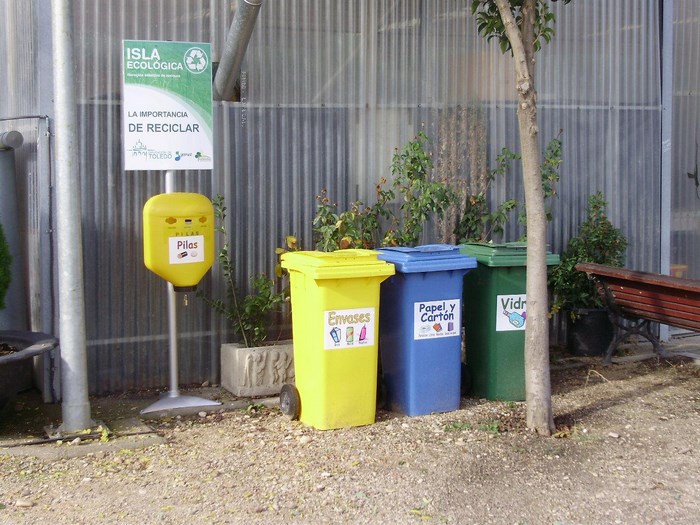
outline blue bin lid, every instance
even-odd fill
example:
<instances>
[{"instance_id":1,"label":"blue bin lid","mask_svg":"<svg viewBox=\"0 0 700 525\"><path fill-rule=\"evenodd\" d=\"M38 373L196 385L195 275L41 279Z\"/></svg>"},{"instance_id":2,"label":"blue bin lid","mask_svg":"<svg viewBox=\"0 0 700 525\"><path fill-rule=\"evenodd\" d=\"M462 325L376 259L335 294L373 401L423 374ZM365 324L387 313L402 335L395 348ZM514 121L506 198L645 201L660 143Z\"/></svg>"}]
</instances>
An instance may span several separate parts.
<instances>
[{"instance_id":1,"label":"blue bin lid","mask_svg":"<svg viewBox=\"0 0 700 525\"><path fill-rule=\"evenodd\" d=\"M378 259L393 263L396 267L396 270L403 273L431 272L455 270L467 270L477 267L477 262L475 257L462 254L457 246L446 244L430 244L413 247L389 247L379 249Z\"/></svg>"}]
</instances>

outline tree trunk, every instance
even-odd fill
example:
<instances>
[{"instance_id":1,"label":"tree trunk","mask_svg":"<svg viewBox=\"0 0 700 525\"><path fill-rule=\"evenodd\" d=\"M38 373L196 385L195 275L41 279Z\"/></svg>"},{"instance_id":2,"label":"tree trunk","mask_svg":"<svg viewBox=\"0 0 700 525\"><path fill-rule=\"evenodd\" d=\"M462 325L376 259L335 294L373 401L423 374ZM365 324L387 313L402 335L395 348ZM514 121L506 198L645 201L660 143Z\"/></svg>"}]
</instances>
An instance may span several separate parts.
<instances>
[{"instance_id":1,"label":"tree trunk","mask_svg":"<svg viewBox=\"0 0 700 525\"><path fill-rule=\"evenodd\" d=\"M532 91L521 96L518 113L527 218L527 283L526 287L527 305L527 321L525 339L525 362L527 417L527 425L541 434L550 435L554 428L553 416L551 406L551 392L549 362L549 339L546 251L546 220L543 191L540 173L540 151L536 121L536 94Z\"/></svg>"},{"instance_id":2,"label":"tree trunk","mask_svg":"<svg viewBox=\"0 0 700 525\"><path fill-rule=\"evenodd\" d=\"M527 426L543 435L550 435L555 428L553 420L549 366L549 341L546 251L546 218L540 168L541 151L538 138L537 109L537 95L534 83L534 21L536 0L525 0L522 11L523 15L522 34L518 28L508 0L496 0L513 53L518 99L518 115L526 209L528 246L526 275L527 319L525 338L525 372L527 415Z\"/></svg>"}]
</instances>

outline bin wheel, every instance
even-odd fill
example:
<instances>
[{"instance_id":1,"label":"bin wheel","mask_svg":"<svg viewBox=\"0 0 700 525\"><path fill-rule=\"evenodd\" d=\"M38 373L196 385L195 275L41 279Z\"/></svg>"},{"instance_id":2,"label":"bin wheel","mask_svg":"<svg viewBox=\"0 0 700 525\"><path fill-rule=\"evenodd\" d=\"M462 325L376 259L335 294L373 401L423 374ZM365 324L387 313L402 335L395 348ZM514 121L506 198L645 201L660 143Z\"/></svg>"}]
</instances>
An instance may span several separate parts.
<instances>
[{"instance_id":1,"label":"bin wheel","mask_svg":"<svg viewBox=\"0 0 700 525\"><path fill-rule=\"evenodd\" d=\"M293 420L299 419L301 408L301 402L298 390L294 385L288 384L284 384L281 389L280 396L280 408L282 412Z\"/></svg>"},{"instance_id":2,"label":"bin wheel","mask_svg":"<svg viewBox=\"0 0 700 525\"><path fill-rule=\"evenodd\" d=\"M472 376L471 371L469 366L465 364L461 364L461 392L463 397L470 393L472 388Z\"/></svg>"}]
</instances>

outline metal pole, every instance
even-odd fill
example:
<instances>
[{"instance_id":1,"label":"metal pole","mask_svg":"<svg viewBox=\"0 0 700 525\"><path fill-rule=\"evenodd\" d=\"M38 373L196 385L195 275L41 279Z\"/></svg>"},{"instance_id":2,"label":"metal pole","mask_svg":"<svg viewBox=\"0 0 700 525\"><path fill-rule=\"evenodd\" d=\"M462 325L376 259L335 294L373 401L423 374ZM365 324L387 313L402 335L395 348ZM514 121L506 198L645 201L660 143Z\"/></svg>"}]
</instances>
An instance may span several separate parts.
<instances>
[{"instance_id":1,"label":"metal pole","mask_svg":"<svg viewBox=\"0 0 700 525\"><path fill-rule=\"evenodd\" d=\"M213 90L215 100L231 100L234 94L236 81L238 77L240 68L263 0L239 0L238 6L229 30L214 81Z\"/></svg>"},{"instance_id":2,"label":"metal pole","mask_svg":"<svg viewBox=\"0 0 700 525\"><path fill-rule=\"evenodd\" d=\"M670 274L671 232L672 204L672 181L673 143L672 139L673 127L673 95L674 87L673 83L674 33L673 27L674 9L674 0L664 0L662 5L661 78L662 103L661 122L661 177L660 272L664 274ZM660 325L660 340L665 341L670 338L669 326Z\"/></svg>"},{"instance_id":3,"label":"metal pole","mask_svg":"<svg viewBox=\"0 0 700 525\"><path fill-rule=\"evenodd\" d=\"M59 326L62 384L62 431L78 431L92 426L88 393L83 267L81 195L78 158L75 153L80 151L77 136L77 114L74 78L72 4L71 0L53 0L51 4L54 83L56 183L58 285L59 295Z\"/></svg>"},{"instance_id":4,"label":"metal pole","mask_svg":"<svg viewBox=\"0 0 700 525\"><path fill-rule=\"evenodd\" d=\"M169 360L170 388L168 397L174 398L180 395L178 383L179 383L178 342L177 311L177 296L172 283L167 283L168 291L168 307L169 329ZM165 173L165 193L174 193L174 172L170 170Z\"/></svg>"},{"instance_id":5,"label":"metal pole","mask_svg":"<svg viewBox=\"0 0 700 525\"><path fill-rule=\"evenodd\" d=\"M170 368L169 373L170 377L169 386L169 397L178 397L180 394L178 385L179 381L178 344L177 309L177 296L172 283L167 283L168 287L168 307L169 329L169 364Z\"/></svg>"}]
</instances>

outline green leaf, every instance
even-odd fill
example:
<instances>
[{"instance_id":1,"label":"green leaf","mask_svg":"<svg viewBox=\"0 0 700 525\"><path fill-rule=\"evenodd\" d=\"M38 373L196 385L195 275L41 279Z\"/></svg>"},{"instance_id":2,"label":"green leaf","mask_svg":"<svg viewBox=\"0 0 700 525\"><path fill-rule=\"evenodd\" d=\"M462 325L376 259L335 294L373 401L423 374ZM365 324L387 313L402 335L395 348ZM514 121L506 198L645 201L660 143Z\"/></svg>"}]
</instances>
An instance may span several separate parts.
<instances>
[{"instance_id":1,"label":"green leaf","mask_svg":"<svg viewBox=\"0 0 700 525\"><path fill-rule=\"evenodd\" d=\"M500 48L502 52L502 53L506 53L510 48L510 43L508 39L506 38L501 38L500 41Z\"/></svg>"}]
</instances>

